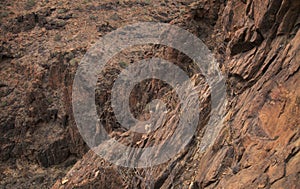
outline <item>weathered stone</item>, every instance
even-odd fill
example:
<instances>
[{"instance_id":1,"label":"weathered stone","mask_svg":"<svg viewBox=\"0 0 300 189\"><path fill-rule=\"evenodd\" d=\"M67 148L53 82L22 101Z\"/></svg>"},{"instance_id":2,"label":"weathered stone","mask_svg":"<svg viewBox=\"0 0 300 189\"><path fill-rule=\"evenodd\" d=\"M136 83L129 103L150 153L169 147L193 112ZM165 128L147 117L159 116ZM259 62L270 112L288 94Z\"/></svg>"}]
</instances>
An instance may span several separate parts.
<instances>
[{"instance_id":1,"label":"weathered stone","mask_svg":"<svg viewBox=\"0 0 300 189\"><path fill-rule=\"evenodd\" d=\"M234 0L230 1L216 0L167 1L139 2L128 0L112 2L107 0L99 1L73 2L62 1L58 2L42 1L30 10L20 10L24 1L4 2L0 6L10 11L7 17L1 19L0 73L0 136L0 188L49 188L55 183L54 188L295 188L299 188L299 115L300 107L299 70L300 18L299 14L300 4L298 0ZM136 21L156 21L167 22L189 30L202 39L216 57L224 74L228 74L228 105L223 128L212 147L201 153L199 147L209 116L210 107L209 88L202 77L194 78L196 84L205 86L199 95L203 103L199 109L200 118L199 127L189 145L173 159L164 164L146 169L132 169L117 167L100 158L91 151L87 152L87 148L78 131L72 113L72 84L78 63L92 43L96 41L97 37ZM145 147L158 144L170 135L178 118L178 99L169 85L155 80L148 80L138 85L134 89L130 98L131 111L137 119L146 120L150 117L145 105L154 98L162 98L168 104L168 108L173 110L162 128L158 132L146 135L129 132L117 122L110 107L110 90L118 74L129 65L146 58L161 57L173 62L191 76L199 71L187 56L173 49L157 45L135 47L118 55L105 67L103 75L99 77L96 100L99 116L105 125L106 131L122 144L137 147ZM63 37L59 40L53 41L58 32ZM97 132L94 137L96 144L100 143ZM111 154L112 150L108 145L106 154ZM90 14L97 15L97 19L91 19ZM91 125L91 131L98 131ZM165 153L159 149L156 153Z\"/></svg>"}]
</instances>

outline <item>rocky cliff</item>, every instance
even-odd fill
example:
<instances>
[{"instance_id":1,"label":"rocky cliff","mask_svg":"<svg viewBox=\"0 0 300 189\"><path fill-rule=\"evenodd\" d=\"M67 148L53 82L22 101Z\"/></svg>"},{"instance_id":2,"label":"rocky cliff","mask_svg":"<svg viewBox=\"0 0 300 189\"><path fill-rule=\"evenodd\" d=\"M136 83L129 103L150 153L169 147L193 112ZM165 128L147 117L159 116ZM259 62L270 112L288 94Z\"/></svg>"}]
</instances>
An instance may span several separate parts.
<instances>
[{"instance_id":1,"label":"rocky cliff","mask_svg":"<svg viewBox=\"0 0 300 189\"><path fill-rule=\"evenodd\" d=\"M300 44L300 1L296 0L237 0L225 1L219 0L177 1L76 1L38 1L29 0L15 2L1 1L0 92L0 133L0 187L6 188L173 188L299 188L300 172L299 142L300 88L299 58ZM163 164L143 169L134 169L115 166L101 158L88 148L80 136L73 117L71 98L73 80L78 64L85 53L98 38L115 29L138 21L149 21L170 23L188 30L203 40L214 54L226 79L228 104L224 124L213 145L203 152L199 148L206 126L210 102L209 91L200 75L193 78L198 85L202 87L200 96L202 105L199 111L201 122L192 140L186 148L174 158ZM179 111L176 95L168 85L155 80L146 81L134 90L131 102L133 114L140 119L147 119L148 113L143 111L151 98L161 98L174 110L168 113L168 118L161 131L147 135L140 135L127 131L118 124L112 114L110 106L110 90L114 80L125 65L150 57L162 57L171 61L178 65L184 70L192 73L197 69L192 66L191 60L183 54L165 46L149 45L130 49L118 55L105 69L103 75L99 77L99 87L96 91L99 117L112 137L127 145L143 147L158 143L171 134L163 128L171 129Z\"/></svg>"}]
</instances>

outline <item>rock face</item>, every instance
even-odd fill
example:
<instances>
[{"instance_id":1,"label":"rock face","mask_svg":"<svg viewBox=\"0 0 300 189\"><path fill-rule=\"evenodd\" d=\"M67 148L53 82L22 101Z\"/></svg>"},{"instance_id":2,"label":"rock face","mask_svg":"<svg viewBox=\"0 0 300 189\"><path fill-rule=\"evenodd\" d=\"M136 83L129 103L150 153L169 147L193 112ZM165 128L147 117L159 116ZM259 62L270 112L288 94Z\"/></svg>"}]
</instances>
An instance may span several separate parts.
<instances>
[{"instance_id":1,"label":"rock face","mask_svg":"<svg viewBox=\"0 0 300 189\"><path fill-rule=\"evenodd\" d=\"M269 1L251 0L233 0L229 1L209 0L163 2L165 1L134 1L102 2L88 1L84 4L78 3L40 1L29 10L21 8L28 2L20 1L13 3L6 1L1 2L1 16L7 10L12 11L1 21L0 72L0 112L0 186L4 188L51 188L100 188L296 188L300 188L300 141L299 137L300 113L300 44L300 0L273 0ZM133 169L118 167L97 156L93 151L89 151L77 130L72 113L71 96L73 79L78 63L92 42L109 31L136 21L153 21L171 23L187 29L202 39L215 55L223 72L227 77L227 89L228 105L223 128L210 148L203 152L198 149L209 113L209 91L200 76L193 77L202 88L200 97L203 103L199 112L202 121L194 137L185 150L167 163L149 168L141 169ZM126 131L117 124L110 108L110 89L115 78L123 67L140 59L156 56L165 58L180 66L185 71L195 71L190 60L184 55L170 48L156 45L125 52L113 60L99 80L100 85L96 101L99 105L100 119L106 123L106 130L122 144L143 147L158 143L170 134L165 130L149 135L139 135ZM141 119L147 119L147 112L142 112L151 98L163 98L175 110L169 113L163 127L171 128L178 112L176 98L171 89L163 83L149 80L135 88L131 101L133 115Z\"/></svg>"}]
</instances>

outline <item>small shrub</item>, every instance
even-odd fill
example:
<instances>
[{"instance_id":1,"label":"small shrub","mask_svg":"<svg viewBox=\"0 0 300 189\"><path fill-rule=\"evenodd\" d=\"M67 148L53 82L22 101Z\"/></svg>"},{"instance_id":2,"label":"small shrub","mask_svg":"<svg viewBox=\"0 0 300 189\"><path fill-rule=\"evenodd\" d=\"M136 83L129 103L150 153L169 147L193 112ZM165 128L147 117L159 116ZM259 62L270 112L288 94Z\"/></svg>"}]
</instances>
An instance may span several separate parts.
<instances>
[{"instance_id":1,"label":"small shrub","mask_svg":"<svg viewBox=\"0 0 300 189\"><path fill-rule=\"evenodd\" d=\"M2 101L1 104L2 108L3 107L7 106L7 102L6 101Z\"/></svg>"},{"instance_id":2,"label":"small shrub","mask_svg":"<svg viewBox=\"0 0 300 189\"><path fill-rule=\"evenodd\" d=\"M47 100L48 103L51 104L53 103L53 98L52 97L48 97Z\"/></svg>"},{"instance_id":3,"label":"small shrub","mask_svg":"<svg viewBox=\"0 0 300 189\"><path fill-rule=\"evenodd\" d=\"M2 17L6 17L10 14L7 12L1 12L0 15L1 19Z\"/></svg>"},{"instance_id":4,"label":"small shrub","mask_svg":"<svg viewBox=\"0 0 300 189\"><path fill-rule=\"evenodd\" d=\"M68 10L63 8L62 9L58 9L57 13L60 14L62 14L68 12Z\"/></svg>"},{"instance_id":5,"label":"small shrub","mask_svg":"<svg viewBox=\"0 0 300 189\"><path fill-rule=\"evenodd\" d=\"M129 65L125 62L119 62L119 66L124 69L125 68Z\"/></svg>"},{"instance_id":6,"label":"small shrub","mask_svg":"<svg viewBox=\"0 0 300 189\"><path fill-rule=\"evenodd\" d=\"M75 57L74 53L70 52L69 52L65 54L64 57L67 61L71 60Z\"/></svg>"},{"instance_id":7,"label":"small shrub","mask_svg":"<svg viewBox=\"0 0 300 189\"><path fill-rule=\"evenodd\" d=\"M49 0L44 0L43 2L42 0L41 6L43 6L43 7L47 5L49 2Z\"/></svg>"},{"instance_id":8,"label":"small shrub","mask_svg":"<svg viewBox=\"0 0 300 189\"><path fill-rule=\"evenodd\" d=\"M150 4L152 2L149 0L145 0L143 1L147 4Z\"/></svg>"},{"instance_id":9,"label":"small shrub","mask_svg":"<svg viewBox=\"0 0 300 189\"><path fill-rule=\"evenodd\" d=\"M56 34L54 38L54 41L61 41L62 37L61 35L57 34Z\"/></svg>"},{"instance_id":10,"label":"small shrub","mask_svg":"<svg viewBox=\"0 0 300 189\"><path fill-rule=\"evenodd\" d=\"M35 0L27 0L25 4L25 9L28 10L32 9L36 4Z\"/></svg>"},{"instance_id":11,"label":"small shrub","mask_svg":"<svg viewBox=\"0 0 300 189\"><path fill-rule=\"evenodd\" d=\"M98 17L93 15L91 15L89 16L90 20L94 20L93 21L97 20Z\"/></svg>"},{"instance_id":12,"label":"small shrub","mask_svg":"<svg viewBox=\"0 0 300 189\"><path fill-rule=\"evenodd\" d=\"M297 96L296 99L296 105L300 107L300 96Z\"/></svg>"},{"instance_id":13,"label":"small shrub","mask_svg":"<svg viewBox=\"0 0 300 189\"><path fill-rule=\"evenodd\" d=\"M79 62L79 61L77 58L73 58L70 62L71 67L72 66L76 66Z\"/></svg>"},{"instance_id":14,"label":"small shrub","mask_svg":"<svg viewBox=\"0 0 300 189\"><path fill-rule=\"evenodd\" d=\"M50 57L53 58L57 57L59 54L59 52L55 51L54 52L50 52Z\"/></svg>"},{"instance_id":15,"label":"small shrub","mask_svg":"<svg viewBox=\"0 0 300 189\"><path fill-rule=\"evenodd\" d=\"M90 0L84 0L83 3L84 4L90 3L92 1Z\"/></svg>"}]
</instances>

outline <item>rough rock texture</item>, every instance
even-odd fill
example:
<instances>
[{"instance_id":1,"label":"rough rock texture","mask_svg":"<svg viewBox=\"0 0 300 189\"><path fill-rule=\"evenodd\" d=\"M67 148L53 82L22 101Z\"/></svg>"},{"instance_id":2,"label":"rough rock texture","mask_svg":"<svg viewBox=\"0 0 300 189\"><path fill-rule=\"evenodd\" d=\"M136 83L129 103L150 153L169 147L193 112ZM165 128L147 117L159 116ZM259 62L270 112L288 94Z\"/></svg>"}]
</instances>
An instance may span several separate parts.
<instances>
[{"instance_id":1,"label":"rough rock texture","mask_svg":"<svg viewBox=\"0 0 300 189\"><path fill-rule=\"evenodd\" d=\"M299 188L300 172L299 142L300 89L299 83L300 51L300 1L296 0L233 0L229 1L215 0L179 1L126 1L74 1L70 2L40 1L33 6L29 1L1 2L1 14L0 79L0 113L0 187L5 188L49 188L54 184L53 188L289 188ZM210 49L214 52L222 70L227 77L227 88L228 104L224 126L213 145L206 152L199 151L199 143L207 120L202 119L194 138L184 151L167 163L147 169L132 169L117 167L100 158L87 148L78 132L72 116L71 101L71 89L72 81L78 62L94 40L108 32L135 21L156 21L174 24L189 30L201 38ZM106 129L121 142L129 145L146 146L152 142L157 143L163 138L168 136L167 131L149 136L139 135L125 131L116 124L108 106L109 96L108 90L99 91L100 116L107 123ZM166 85L149 81L143 84L132 100L136 116L142 118L148 114L142 111L150 96L139 91L156 91L155 86L160 85L162 89L154 94L170 103L174 111L169 113L170 121L164 124L173 126L171 121L176 120L176 98ZM137 51L130 56L125 53L116 59L129 64L146 57L161 56L175 62L186 71L190 62L184 55L166 47L149 46ZM203 105L199 112L204 119L208 115L209 93L200 77L196 77L197 83L201 86ZM106 81L99 79L108 87L124 65L112 63L107 69ZM70 167L81 158L72 168Z\"/></svg>"},{"instance_id":2,"label":"rough rock texture","mask_svg":"<svg viewBox=\"0 0 300 189\"><path fill-rule=\"evenodd\" d=\"M197 140L201 140L200 133L196 134L197 138L192 141L187 150L166 164L142 170L122 169L111 166L110 170L114 171L117 178L121 177L128 188L265 188L300 188L299 179L300 174L299 159L299 78L299 45L300 35L298 31L299 25L299 1L230 1L222 3L221 1L201 1L192 5L191 16L186 20L175 20L182 23L193 31L201 33L199 35L216 54L217 58L222 64L222 68L228 76L228 96L230 103L227 110L225 126L212 147L204 153L199 153ZM91 173L99 171L98 162L104 161L99 158L87 169L85 165L97 156L90 151L65 177L69 181L62 185L60 181L52 188L69 188L73 186L92 187L96 184L102 186L103 181L97 179L96 173L88 183L82 184L76 180L83 177L88 180L92 176L86 177L86 169ZM171 51L165 51L170 54L175 54Z\"/></svg>"}]
</instances>

